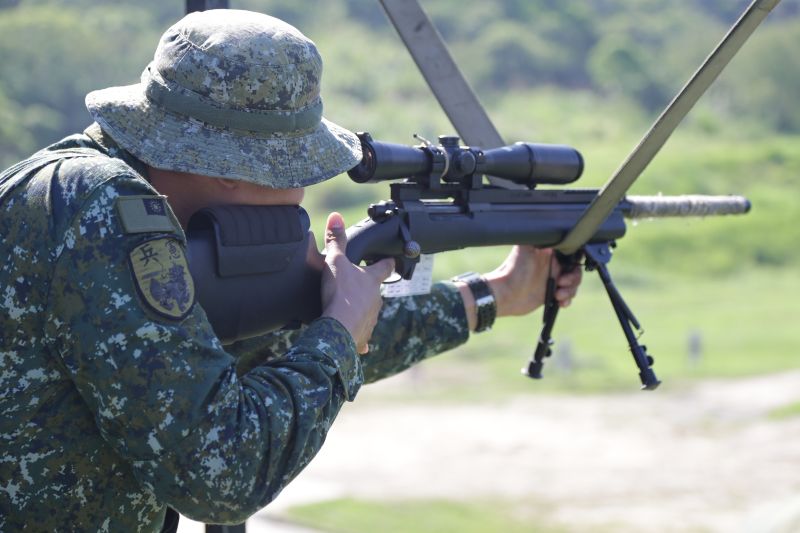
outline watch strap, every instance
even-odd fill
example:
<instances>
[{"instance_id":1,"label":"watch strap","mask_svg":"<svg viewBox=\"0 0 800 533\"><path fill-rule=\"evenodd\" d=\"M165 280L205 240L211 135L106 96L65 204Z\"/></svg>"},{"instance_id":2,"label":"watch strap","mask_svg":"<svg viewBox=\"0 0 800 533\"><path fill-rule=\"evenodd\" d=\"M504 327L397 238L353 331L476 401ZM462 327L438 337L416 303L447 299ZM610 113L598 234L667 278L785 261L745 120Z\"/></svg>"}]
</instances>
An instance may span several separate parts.
<instances>
[{"instance_id":1,"label":"watch strap","mask_svg":"<svg viewBox=\"0 0 800 533\"><path fill-rule=\"evenodd\" d=\"M475 301L477 321L475 332L482 332L491 329L496 317L497 310L495 297L486 279L482 276L474 272L469 272L454 277L451 281L459 281L465 283L470 290Z\"/></svg>"}]
</instances>

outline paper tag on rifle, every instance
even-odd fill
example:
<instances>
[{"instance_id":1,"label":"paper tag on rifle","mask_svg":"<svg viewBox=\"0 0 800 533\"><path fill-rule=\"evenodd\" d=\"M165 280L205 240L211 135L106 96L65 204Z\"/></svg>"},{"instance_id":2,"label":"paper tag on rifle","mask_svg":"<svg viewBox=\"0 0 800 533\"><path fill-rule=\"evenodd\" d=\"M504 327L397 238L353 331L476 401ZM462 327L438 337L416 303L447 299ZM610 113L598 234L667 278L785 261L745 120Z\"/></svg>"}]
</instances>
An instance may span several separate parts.
<instances>
[{"instance_id":1,"label":"paper tag on rifle","mask_svg":"<svg viewBox=\"0 0 800 533\"><path fill-rule=\"evenodd\" d=\"M381 292L382 296L388 298L428 294L431 290L433 274L433 254L422 254L419 261L416 266L411 280L407 280L400 278L395 274L399 281L393 282L391 278L386 282L381 285Z\"/></svg>"}]
</instances>

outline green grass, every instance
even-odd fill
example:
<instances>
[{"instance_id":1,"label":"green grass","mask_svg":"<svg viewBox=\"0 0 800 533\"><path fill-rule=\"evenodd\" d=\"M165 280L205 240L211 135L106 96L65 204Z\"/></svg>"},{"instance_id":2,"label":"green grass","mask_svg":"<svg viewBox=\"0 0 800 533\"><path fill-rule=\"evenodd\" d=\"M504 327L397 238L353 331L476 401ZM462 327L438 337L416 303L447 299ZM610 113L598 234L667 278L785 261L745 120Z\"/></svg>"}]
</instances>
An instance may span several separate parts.
<instances>
[{"instance_id":1,"label":"green grass","mask_svg":"<svg viewBox=\"0 0 800 533\"><path fill-rule=\"evenodd\" d=\"M555 533L565 530L542 521L541 516L546 516L543 509L536 509L532 506L512 506L504 503L478 502L459 502L440 500L396 501L370 501L351 499L341 499L290 508L287 515L290 520L329 533L439 533L447 532L472 533Z\"/></svg>"},{"instance_id":2,"label":"green grass","mask_svg":"<svg viewBox=\"0 0 800 533\"><path fill-rule=\"evenodd\" d=\"M789 404L774 409L768 413L768 418L775 420L782 420L786 419L793 418L800 416L800 402L797 402Z\"/></svg>"},{"instance_id":3,"label":"green grass","mask_svg":"<svg viewBox=\"0 0 800 533\"><path fill-rule=\"evenodd\" d=\"M764 269L727 277L692 279L685 276L629 270L620 264L618 279L622 294L645 329L641 341L655 359L654 369L666 388L677 388L692 380L711 377L736 377L761 374L796 368L800 359L800 334L795 326L800 314L800 278L795 271ZM472 336L468 343L451 352L423 363L419 374L422 385L410 390L397 392L397 399L421 401L492 401L508 395L539 393L582 393L632 391L639 387L638 373L618 323L596 275L587 274L580 293L571 307L560 312L554 332L554 356L545 363L544 379L534 381L520 375L519 370L528 361L539 332L542 314L501 319L491 332ZM700 339L700 358L690 358L689 345L692 335Z\"/></svg>"}]
</instances>

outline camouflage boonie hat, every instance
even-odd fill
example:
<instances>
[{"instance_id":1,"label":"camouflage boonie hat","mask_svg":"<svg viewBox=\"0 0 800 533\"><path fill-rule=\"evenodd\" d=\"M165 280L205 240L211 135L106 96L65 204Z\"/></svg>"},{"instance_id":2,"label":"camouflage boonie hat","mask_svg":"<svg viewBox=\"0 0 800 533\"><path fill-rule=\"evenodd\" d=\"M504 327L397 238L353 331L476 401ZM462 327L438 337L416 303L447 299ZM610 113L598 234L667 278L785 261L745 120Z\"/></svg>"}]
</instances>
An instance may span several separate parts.
<instances>
[{"instance_id":1,"label":"camouflage boonie hat","mask_svg":"<svg viewBox=\"0 0 800 533\"><path fill-rule=\"evenodd\" d=\"M117 143L150 166L171 170L247 181L271 188L297 188L326 180L354 167L361 159L360 143L353 133L323 118L320 91L322 60L313 42L288 23L263 14L239 10L221 9L189 14L166 31L159 43L153 60L144 71L139 84L93 91L86 96L86 105L93 118Z\"/></svg>"}]
</instances>

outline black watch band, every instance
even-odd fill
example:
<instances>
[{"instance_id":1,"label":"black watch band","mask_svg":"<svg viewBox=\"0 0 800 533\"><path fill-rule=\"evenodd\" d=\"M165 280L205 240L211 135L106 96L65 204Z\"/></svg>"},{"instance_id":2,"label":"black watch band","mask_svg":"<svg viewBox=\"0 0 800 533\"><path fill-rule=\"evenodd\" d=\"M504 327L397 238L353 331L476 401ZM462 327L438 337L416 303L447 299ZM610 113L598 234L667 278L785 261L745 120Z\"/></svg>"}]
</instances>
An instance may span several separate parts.
<instances>
[{"instance_id":1,"label":"black watch band","mask_svg":"<svg viewBox=\"0 0 800 533\"><path fill-rule=\"evenodd\" d=\"M484 277L474 272L469 272L454 277L451 281L458 281L466 283L470 290L475 300L477 318L477 322L475 332L481 332L491 329L496 317L497 310L495 297L488 283Z\"/></svg>"}]
</instances>

